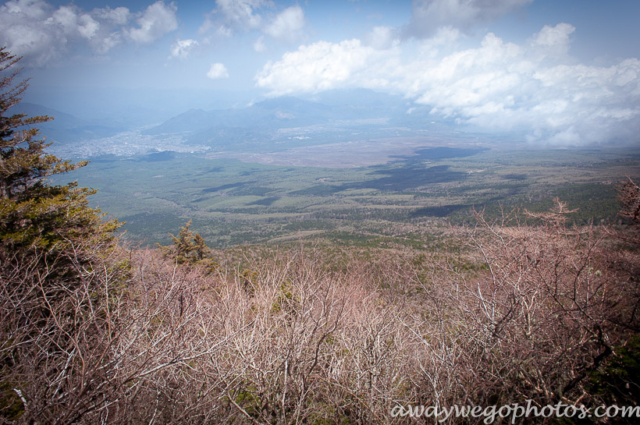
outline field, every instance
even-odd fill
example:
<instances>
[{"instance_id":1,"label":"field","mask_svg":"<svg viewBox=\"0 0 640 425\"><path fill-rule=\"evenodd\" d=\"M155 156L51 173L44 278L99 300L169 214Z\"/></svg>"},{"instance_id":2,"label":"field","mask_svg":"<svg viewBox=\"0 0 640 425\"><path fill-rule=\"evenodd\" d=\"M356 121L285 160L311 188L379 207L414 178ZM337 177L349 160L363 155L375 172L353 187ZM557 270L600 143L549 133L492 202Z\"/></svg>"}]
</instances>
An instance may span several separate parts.
<instances>
[{"instance_id":1,"label":"field","mask_svg":"<svg viewBox=\"0 0 640 425\"><path fill-rule=\"evenodd\" d=\"M161 152L146 155L93 157L88 167L60 177L57 182L78 181L81 186L99 189L90 202L126 224L127 238L143 245L169 242L168 232L175 233L189 220L193 220L192 229L202 234L211 247L222 248L244 244L271 243L303 239L321 239L340 244L376 246L410 246L417 249L438 248L439 236L449 223L458 224L470 222L473 209L484 209L491 217L516 208L538 211L548 209L556 196L578 211L570 216L574 222L613 221L618 210L614 185L627 177L640 177L640 149L560 149L506 148L502 145L465 143L452 147L440 140L421 144L419 140L389 139L368 146L367 155L358 155L363 147L358 144L326 145L266 154L216 154Z\"/></svg>"}]
</instances>

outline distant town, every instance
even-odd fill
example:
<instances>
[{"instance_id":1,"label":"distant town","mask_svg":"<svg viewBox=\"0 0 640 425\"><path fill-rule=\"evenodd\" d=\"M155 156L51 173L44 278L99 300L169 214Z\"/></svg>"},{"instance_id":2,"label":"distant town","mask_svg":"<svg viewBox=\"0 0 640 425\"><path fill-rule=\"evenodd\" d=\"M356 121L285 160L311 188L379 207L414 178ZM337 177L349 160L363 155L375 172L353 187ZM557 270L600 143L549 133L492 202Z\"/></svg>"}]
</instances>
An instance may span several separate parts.
<instances>
[{"instance_id":1,"label":"distant town","mask_svg":"<svg viewBox=\"0 0 640 425\"><path fill-rule=\"evenodd\" d=\"M211 147L191 145L186 145L183 137L178 134L165 135L159 136L145 135L138 131L133 131L118 134L110 137L88 140L83 141L71 144L58 144L54 143L49 149L50 152L61 157L89 158L104 155L131 156L156 152L171 151L185 153L207 152Z\"/></svg>"}]
</instances>

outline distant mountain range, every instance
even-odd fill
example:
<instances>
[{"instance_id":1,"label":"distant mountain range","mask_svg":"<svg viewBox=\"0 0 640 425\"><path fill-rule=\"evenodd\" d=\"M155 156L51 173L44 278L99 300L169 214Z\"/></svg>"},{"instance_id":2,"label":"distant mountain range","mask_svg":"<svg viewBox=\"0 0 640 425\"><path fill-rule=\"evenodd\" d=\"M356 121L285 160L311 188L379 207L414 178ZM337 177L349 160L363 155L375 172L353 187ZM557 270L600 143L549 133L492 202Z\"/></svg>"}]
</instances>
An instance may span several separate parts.
<instances>
[{"instance_id":1,"label":"distant mountain range","mask_svg":"<svg viewBox=\"0 0 640 425\"><path fill-rule=\"evenodd\" d=\"M221 128L237 128L268 129L273 130L283 128L288 128L330 124L347 120L357 120L377 118L388 118L391 111L387 108L383 110L373 107L357 107L341 104L329 104L292 97L279 97L258 102L245 108L205 111L201 109L191 110L170 119L158 126L147 130L147 134L179 133L184 132L196 133ZM397 105L391 107L396 110Z\"/></svg>"},{"instance_id":2,"label":"distant mountain range","mask_svg":"<svg viewBox=\"0 0 640 425\"><path fill-rule=\"evenodd\" d=\"M288 147L348 140L355 134L365 138L390 137L397 133L397 128L402 128L405 136L408 130L420 130L449 131L456 125L451 121L438 120L437 124L429 114L430 108L415 106L404 98L362 89L325 92L306 99L285 96L261 101L242 108L207 111L200 109L192 109L145 131L147 135L183 134L189 144L206 145L222 149L244 150L258 147L262 148L283 149Z\"/></svg>"},{"instance_id":3,"label":"distant mountain range","mask_svg":"<svg viewBox=\"0 0 640 425\"><path fill-rule=\"evenodd\" d=\"M20 113L25 114L30 117L41 116L46 116L53 117L54 120L37 125L41 135L46 138L48 142L54 142L57 144L67 144L77 142L83 140L90 140L112 136L124 130L122 128L112 127L102 124L98 124L91 121L83 120L69 114L40 105L26 102L22 102L10 110L11 113Z\"/></svg>"},{"instance_id":4,"label":"distant mountain range","mask_svg":"<svg viewBox=\"0 0 640 425\"><path fill-rule=\"evenodd\" d=\"M192 109L168 119L160 124L141 131L144 136L180 135L185 144L211 147L219 151L274 151L303 146L359 140L422 135L426 132L435 135L449 134L454 131L459 131L459 126L451 119L436 118L430 114L430 107L417 105L411 101L400 97L364 89L329 91L303 98L287 96L267 99L241 107L212 110ZM55 120L37 125L42 135L58 145L68 145L77 142L110 137L120 133L137 129L123 120L113 120L104 115L93 119L82 119L70 114L34 103L24 102L15 107L14 113L24 113L30 116L49 115ZM215 96L209 102L215 105Z\"/></svg>"}]
</instances>

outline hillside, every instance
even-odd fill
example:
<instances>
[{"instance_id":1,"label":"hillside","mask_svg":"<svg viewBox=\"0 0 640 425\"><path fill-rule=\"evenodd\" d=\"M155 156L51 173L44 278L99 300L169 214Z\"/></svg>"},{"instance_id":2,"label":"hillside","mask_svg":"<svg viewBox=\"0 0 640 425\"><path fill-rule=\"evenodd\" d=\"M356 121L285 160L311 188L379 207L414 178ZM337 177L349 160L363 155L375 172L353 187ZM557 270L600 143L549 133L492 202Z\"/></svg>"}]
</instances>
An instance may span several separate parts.
<instances>
[{"instance_id":1,"label":"hillside","mask_svg":"<svg viewBox=\"0 0 640 425\"><path fill-rule=\"evenodd\" d=\"M443 120L428 116L428 110L414 108L409 114L406 102L401 97L382 94L369 90L350 90L324 94L316 98L304 99L287 96L263 100L244 107L206 111L201 109L189 110L143 132L144 135L155 136L178 134L184 135L187 144L210 147L214 151L244 152L249 151L260 152L281 151L288 148L317 145L332 142L347 141L357 134L357 139L372 137L382 138L397 135L398 131L407 136L423 135L425 130L440 134L451 131L453 124L450 120Z\"/></svg>"},{"instance_id":2,"label":"hillside","mask_svg":"<svg viewBox=\"0 0 640 425\"><path fill-rule=\"evenodd\" d=\"M12 113L22 113L28 116L49 116L55 119L45 123L41 123L38 127L42 134L49 141L58 144L67 145L86 140L90 140L112 136L124 130L121 128L108 126L103 123L95 123L91 121L83 120L69 114L37 104L24 102L11 110Z\"/></svg>"}]
</instances>

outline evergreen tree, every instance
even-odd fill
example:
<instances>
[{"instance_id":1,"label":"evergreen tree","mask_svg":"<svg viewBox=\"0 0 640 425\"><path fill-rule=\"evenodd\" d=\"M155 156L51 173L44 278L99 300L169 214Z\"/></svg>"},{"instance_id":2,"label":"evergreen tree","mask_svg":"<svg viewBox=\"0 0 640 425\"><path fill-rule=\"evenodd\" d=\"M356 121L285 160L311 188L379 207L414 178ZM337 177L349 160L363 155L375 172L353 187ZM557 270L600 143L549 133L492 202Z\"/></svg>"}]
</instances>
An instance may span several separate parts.
<instances>
[{"instance_id":1,"label":"evergreen tree","mask_svg":"<svg viewBox=\"0 0 640 425\"><path fill-rule=\"evenodd\" d=\"M0 81L0 245L5 253L36 251L48 255L63 251L78 242L96 238L110 238L113 231L119 227L117 221L103 223L99 210L89 208L87 197L96 191L85 188L78 188L76 182L65 185L49 185L48 177L86 166L86 161L73 164L69 161L63 161L44 150L50 145L38 137L38 129L32 126L52 119L46 116L28 118L23 113L10 114L12 108L19 104L21 97L28 85L28 80L16 81L20 71L17 67L18 58L12 55L4 48L0 48L0 73L5 74Z\"/></svg>"},{"instance_id":2,"label":"evergreen tree","mask_svg":"<svg viewBox=\"0 0 640 425\"><path fill-rule=\"evenodd\" d=\"M627 181L618 186L618 198L622 206L622 207L618 215L622 218L629 220L631 224L638 226L640 223L640 187L630 177Z\"/></svg>"},{"instance_id":3,"label":"evergreen tree","mask_svg":"<svg viewBox=\"0 0 640 425\"><path fill-rule=\"evenodd\" d=\"M190 229L191 223L191 219L181 229L177 237L169 233L174 245L166 246L158 245L162 250L165 257L172 258L179 264L199 265L203 266L207 272L213 272L219 265L210 256L210 250L206 245L204 238L198 233L194 234Z\"/></svg>"}]
</instances>

